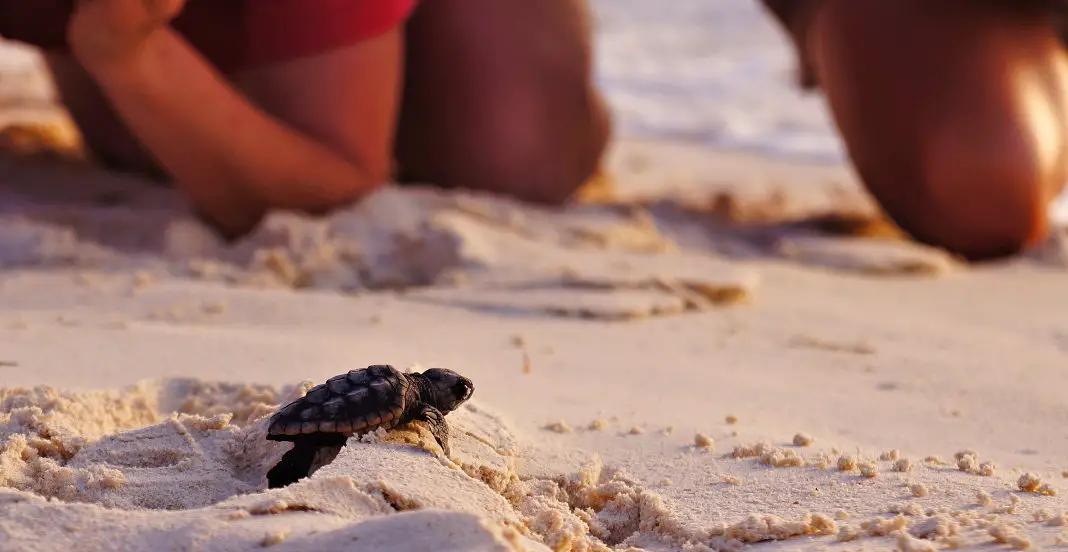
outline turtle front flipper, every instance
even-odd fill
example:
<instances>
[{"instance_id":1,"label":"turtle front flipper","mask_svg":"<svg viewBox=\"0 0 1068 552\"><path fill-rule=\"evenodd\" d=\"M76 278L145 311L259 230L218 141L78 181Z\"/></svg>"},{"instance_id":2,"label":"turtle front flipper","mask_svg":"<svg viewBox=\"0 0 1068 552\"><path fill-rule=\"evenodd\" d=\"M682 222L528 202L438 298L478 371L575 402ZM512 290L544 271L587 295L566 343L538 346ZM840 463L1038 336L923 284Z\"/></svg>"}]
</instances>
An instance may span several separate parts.
<instances>
[{"instance_id":1,"label":"turtle front flipper","mask_svg":"<svg viewBox=\"0 0 1068 552\"><path fill-rule=\"evenodd\" d=\"M285 453L277 464L267 473L268 485L269 489L284 487L310 475L314 463L319 451L319 446L307 440L294 440L294 447Z\"/></svg>"},{"instance_id":2,"label":"turtle front flipper","mask_svg":"<svg viewBox=\"0 0 1068 552\"><path fill-rule=\"evenodd\" d=\"M293 440L294 447L283 455L279 462L267 473L268 487L272 489L286 486L306 477L310 477L318 469L334 460L346 442L346 437L342 435L331 435L327 436L298 438Z\"/></svg>"},{"instance_id":3,"label":"turtle front flipper","mask_svg":"<svg viewBox=\"0 0 1068 552\"><path fill-rule=\"evenodd\" d=\"M415 419L423 421L427 423L432 434L446 457L451 457L451 453L449 445L449 429L444 416L438 409L431 406L425 406L416 414Z\"/></svg>"},{"instance_id":4,"label":"turtle front flipper","mask_svg":"<svg viewBox=\"0 0 1068 552\"><path fill-rule=\"evenodd\" d=\"M317 450L314 456L308 472L309 477L319 469L326 465L331 463L339 454L342 448L341 444L336 446L320 446Z\"/></svg>"}]
</instances>

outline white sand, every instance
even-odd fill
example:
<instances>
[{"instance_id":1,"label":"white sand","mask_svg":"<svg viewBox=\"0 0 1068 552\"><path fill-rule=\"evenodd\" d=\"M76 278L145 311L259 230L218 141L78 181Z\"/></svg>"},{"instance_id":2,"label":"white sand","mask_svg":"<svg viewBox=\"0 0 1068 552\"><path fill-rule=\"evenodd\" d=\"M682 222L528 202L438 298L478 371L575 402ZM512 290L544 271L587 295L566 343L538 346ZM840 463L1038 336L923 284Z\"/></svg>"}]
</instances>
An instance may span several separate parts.
<instances>
[{"instance_id":1,"label":"white sand","mask_svg":"<svg viewBox=\"0 0 1068 552\"><path fill-rule=\"evenodd\" d=\"M899 241L836 237L788 221L810 212L871 210L843 169L804 166L663 144L622 142L612 156L622 198L613 205L578 205L557 213L475 194L385 188L360 206L321 220L276 213L249 239L227 248L194 222L171 191L83 169L0 161L0 550L606 550L734 550L751 543L762 549L816 550L988 548L992 545L1048 549L1068 543L1068 449L1063 368L1068 349L1068 304L1058 240L1042 252L999 266L967 269L938 252ZM333 463L290 488L266 491L265 473L289 446L264 440L265 416L310 385L347 370L383 361L402 367L447 366L474 379L474 400L453 414L453 458L445 459L421 426L352 440ZM741 220L731 225L711 214L715 209Z\"/></svg>"}]
</instances>

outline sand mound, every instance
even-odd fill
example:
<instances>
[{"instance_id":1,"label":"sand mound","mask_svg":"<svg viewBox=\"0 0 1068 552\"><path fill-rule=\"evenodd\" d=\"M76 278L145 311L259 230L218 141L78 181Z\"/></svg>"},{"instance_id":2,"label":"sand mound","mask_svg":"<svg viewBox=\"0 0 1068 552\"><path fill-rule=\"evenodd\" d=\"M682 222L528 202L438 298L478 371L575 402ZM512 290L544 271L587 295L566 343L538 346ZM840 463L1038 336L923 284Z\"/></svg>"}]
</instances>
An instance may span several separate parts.
<instances>
[{"instance_id":1,"label":"sand mound","mask_svg":"<svg viewBox=\"0 0 1068 552\"><path fill-rule=\"evenodd\" d=\"M408 550L522 550L535 545L509 526L524 527L504 497L477 478L479 472L510 473L504 455L515 455L516 443L500 419L474 406L453 415L456 447L462 457L486 462L464 466L477 476L473 478L449 460L440 460L418 447L434 440L417 427L356 439L336 463L309 479L284 489L266 491L265 473L289 446L264 439L266 420L280 402L300 395L309 385L280 390L254 385L243 386L192 380L145 381L121 392L69 393L49 388L0 390L0 487L8 487L0 495L5 514L0 531L20 547L40 538L52 547L67 541L81 550L141 549L159 539L198 542L217 550L245 550L276 541L282 549L312 547L378 550L394 539L392 546ZM418 509L393 519L368 519Z\"/></svg>"},{"instance_id":2,"label":"sand mound","mask_svg":"<svg viewBox=\"0 0 1068 552\"><path fill-rule=\"evenodd\" d=\"M264 439L266 420L279 398L296 396L308 388L306 384L286 391L179 380L142 383L120 393L66 393L52 389L4 390L0 476L0 501L6 514L0 522L0 533L20 547L40 538L52 547L75 542L79 550L134 549L162 541L212 543L212 549L241 550L271 544L299 547L344 542L346 549L473 550L544 550L543 541L556 550L607 550L602 541L620 541L640 530L641 492L628 480L601 476L599 465L576 476L520 480L515 468L519 446L502 419L474 403L450 416L454 429L454 460L427 452L437 448L430 434L416 426L354 438L335 461L309 478L284 489L265 490L265 473L289 446ZM221 406L220 397L230 397L245 424L234 423L233 413L214 414ZM156 409L169 404L187 410L166 415ZM183 400L180 394L191 391L199 395ZM282 516L266 522L264 516Z\"/></svg>"},{"instance_id":3,"label":"sand mound","mask_svg":"<svg viewBox=\"0 0 1068 552\"><path fill-rule=\"evenodd\" d=\"M121 392L69 393L46 387L31 389L0 389L0 485L67 501L92 502L113 507L136 508L190 508L250 490L259 484L255 471L265 461L264 419L279 401L279 392L258 386L241 386L175 380L166 382L144 382ZM158 477L161 472L183 474L178 478ZM220 468L230 475L221 481ZM161 412L176 412L165 417Z\"/></svg>"},{"instance_id":4,"label":"sand mound","mask_svg":"<svg viewBox=\"0 0 1068 552\"><path fill-rule=\"evenodd\" d=\"M0 496L8 514L0 524L3 532L21 542L30 535L54 542L78 542L80 550L117 539L132 548L173 533L196 539L217 533L229 549L244 549L275 537L281 544L290 532L304 532L305 536L288 542L299 547L343 538L337 534L308 541L310 532L345 531L345 538L384 542L387 533L403 540L393 545L405 549L540 549L533 541L573 542L568 549L604 548L590 538L588 527L560 497L540 496L548 482L536 482L537 494L514 471L519 447L501 418L474 404L453 414L455 461L427 453L437 447L429 433L417 426L355 438L336 460L313 477L285 489L266 491L265 473L289 446L264 439L266 420L281 398L298 396L308 385L286 390L182 380L144 382L123 392L67 393L52 389L4 390L0 426L4 439L0 454L0 486L11 488ZM441 524L454 533L467 526L467 540L433 546L437 533L426 529ZM257 516L284 515L289 529L254 520ZM398 519L362 525L367 518L420 510ZM232 412L218 413L226 396L232 400ZM182 411L163 415L160 406L175 405ZM122 527L99 535L100 529L113 523ZM169 510L153 514L146 510Z\"/></svg>"},{"instance_id":5,"label":"sand mound","mask_svg":"<svg viewBox=\"0 0 1068 552\"><path fill-rule=\"evenodd\" d=\"M393 513L389 506L354 487L347 478L308 481L252 500L232 500L208 508L158 514L152 512L112 510L89 504L59 504L23 493L0 491L0 510L6 512L0 526L16 549L28 549L38 543L47 543L46 549L106 550L119 552L152 549L206 549L222 551L258 550L268 547L277 550L331 550L364 551L398 550L423 551L516 551L544 549L514 532L489 523L473 515L437 510Z\"/></svg>"}]
</instances>

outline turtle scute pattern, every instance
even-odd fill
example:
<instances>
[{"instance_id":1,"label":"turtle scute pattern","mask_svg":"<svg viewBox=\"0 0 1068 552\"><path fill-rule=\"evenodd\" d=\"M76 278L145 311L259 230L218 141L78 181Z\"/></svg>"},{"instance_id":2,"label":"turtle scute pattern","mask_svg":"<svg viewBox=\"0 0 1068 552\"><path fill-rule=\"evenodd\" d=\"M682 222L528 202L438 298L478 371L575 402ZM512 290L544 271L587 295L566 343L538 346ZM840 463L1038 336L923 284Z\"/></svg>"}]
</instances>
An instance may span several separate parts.
<instances>
[{"instance_id":1,"label":"turtle scute pattern","mask_svg":"<svg viewBox=\"0 0 1068 552\"><path fill-rule=\"evenodd\" d=\"M400 423L407 407L406 400L410 385L408 378L391 366L380 365L352 371L331 378L324 383L311 388L304 396L281 409L270 419L268 435L293 437L315 433L332 433L351 434L378 428L390 429Z\"/></svg>"}]
</instances>

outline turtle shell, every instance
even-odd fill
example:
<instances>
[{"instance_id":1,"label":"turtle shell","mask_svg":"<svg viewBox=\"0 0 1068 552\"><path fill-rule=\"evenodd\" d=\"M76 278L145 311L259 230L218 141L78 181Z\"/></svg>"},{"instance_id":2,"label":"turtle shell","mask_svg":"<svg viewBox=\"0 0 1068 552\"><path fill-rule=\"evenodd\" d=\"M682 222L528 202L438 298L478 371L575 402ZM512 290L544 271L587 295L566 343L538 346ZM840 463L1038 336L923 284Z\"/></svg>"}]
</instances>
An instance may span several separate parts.
<instances>
[{"instance_id":1,"label":"turtle shell","mask_svg":"<svg viewBox=\"0 0 1068 552\"><path fill-rule=\"evenodd\" d=\"M331 378L324 383L311 388L304 396L284 406L271 417L268 423L267 438L273 440L289 440L308 435L335 434L349 435L367 432L379 428L390 429L399 424L406 410L406 399L411 383L407 376L389 365L377 365L351 371Z\"/></svg>"}]
</instances>

